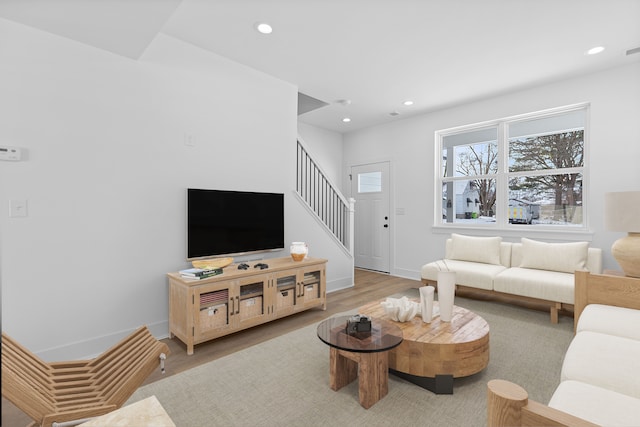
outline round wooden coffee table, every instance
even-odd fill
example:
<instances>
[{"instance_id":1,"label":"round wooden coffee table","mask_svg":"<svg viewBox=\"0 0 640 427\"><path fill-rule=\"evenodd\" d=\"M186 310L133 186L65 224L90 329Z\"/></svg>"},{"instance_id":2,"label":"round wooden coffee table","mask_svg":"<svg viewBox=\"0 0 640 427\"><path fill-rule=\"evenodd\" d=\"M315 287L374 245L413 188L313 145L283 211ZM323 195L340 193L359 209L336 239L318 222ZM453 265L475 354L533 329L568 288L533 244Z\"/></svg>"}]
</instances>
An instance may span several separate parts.
<instances>
[{"instance_id":1,"label":"round wooden coffee table","mask_svg":"<svg viewBox=\"0 0 640 427\"><path fill-rule=\"evenodd\" d=\"M391 372L438 394L453 394L453 378L464 377L480 372L489 364L489 325L482 317L462 307L454 306L453 314L451 322L442 322L439 316L435 316L430 323L424 323L421 317L417 316L409 322L392 322L378 300L361 307L357 313L376 319L386 320L394 323L402 330L404 341L389 352L389 367ZM438 308L438 302L434 301L434 309Z\"/></svg>"}]
</instances>

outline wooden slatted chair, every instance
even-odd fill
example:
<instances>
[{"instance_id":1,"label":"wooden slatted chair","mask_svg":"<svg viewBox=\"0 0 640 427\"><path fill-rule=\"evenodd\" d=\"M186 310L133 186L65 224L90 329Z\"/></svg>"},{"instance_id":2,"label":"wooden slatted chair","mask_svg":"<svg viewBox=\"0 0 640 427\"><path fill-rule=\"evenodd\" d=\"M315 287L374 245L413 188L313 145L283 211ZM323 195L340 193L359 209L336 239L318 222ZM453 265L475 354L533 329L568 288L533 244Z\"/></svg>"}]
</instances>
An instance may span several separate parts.
<instances>
[{"instance_id":1,"label":"wooden slatted chair","mask_svg":"<svg viewBox=\"0 0 640 427\"><path fill-rule=\"evenodd\" d=\"M91 360L47 363L2 332L2 395L35 421L32 425L48 427L55 423L64 423L99 416L120 408L160 363L164 373L164 360L169 352L168 346L154 338L145 325L96 358Z\"/></svg>"}]
</instances>

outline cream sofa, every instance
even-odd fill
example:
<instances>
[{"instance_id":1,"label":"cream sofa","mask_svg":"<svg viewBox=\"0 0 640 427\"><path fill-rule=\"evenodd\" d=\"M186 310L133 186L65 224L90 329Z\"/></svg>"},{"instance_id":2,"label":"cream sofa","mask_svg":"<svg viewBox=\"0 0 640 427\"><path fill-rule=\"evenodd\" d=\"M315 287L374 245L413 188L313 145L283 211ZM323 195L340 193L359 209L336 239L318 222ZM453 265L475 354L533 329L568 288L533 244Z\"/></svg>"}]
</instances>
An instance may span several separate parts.
<instances>
[{"instance_id":1,"label":"cream sofa","mask_svg":"<svg viewBox=\"0 0 640 427\"><path fill-rule=\"evenodd\" d=\"M602 272L602 251L598 248L590 248L587 242L563 243L548 243L522 238L520 243L503 242L500 237L478 237L452 234L451 238L447 239L444 259L426 264L421 268L421 279L426 284L437 284L438 272L444 270L455 271L458 293L471 290L477 293L497 295L531 303L549 305L552 323L557 323L559 310L563 308L572 309L574 302L574 271L585 270L596 273Z\"/></svg>"},{"instance_id":2,"label":"cream sofa","mask_svg":"<svg viewBox=\"0 0 640 427\"><path fill-rule=\"evenodd\" d=\"M575 290L576 333L565 355L559 384L547 405L528 400L528 393L519 386L504 380L491 380L488 385L488 426L519 426L538 425L581 426L599 425L606 426L640 426L640 331L637 326L640 322L640 279L576 272Z\"/></svg>"}]
</instances>

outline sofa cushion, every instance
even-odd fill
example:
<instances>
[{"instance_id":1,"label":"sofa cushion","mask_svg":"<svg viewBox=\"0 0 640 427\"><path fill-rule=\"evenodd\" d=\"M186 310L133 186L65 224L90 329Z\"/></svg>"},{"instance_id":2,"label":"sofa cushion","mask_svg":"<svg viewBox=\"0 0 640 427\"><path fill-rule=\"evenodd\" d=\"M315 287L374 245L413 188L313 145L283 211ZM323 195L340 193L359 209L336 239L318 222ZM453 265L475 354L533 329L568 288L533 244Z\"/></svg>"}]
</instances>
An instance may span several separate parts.
<instances>
[{"instance_id":1,"label":"sofa cushion","mask_svg":"<svg viewBox=\"0 0 640 427\"><path fill-rule=\"evenodd\" d=\"M640 381L638 381L638 373L640 369L640 341L591 331L584 331L577 334L573 339L565 355L561 373L561 381L574 380L583 382L640 399Z\"/></svg>"},{"instance_id":2,"label":"sofa cushion","mask_svg":"<svg viewBox=\"0 0 640 427\"><path fill-rule=\"evenodd\" d=\"M602 249L599 248L589 247L588 252L586 265L586 269L592 273L598 274L602 274Z\"/></svg>"},{"instance_id":3,"label":"sofa cushion","mask_svg":"<svg viewBox=\"0 0 640 427\"><path fill-rule=\"evenodd\" d=\"M495 276L501 272L506 270L507 268L501 265L486 264L473 262L446 259L426 264L421 268L421 277L426 280L437 281L437 277L438 271L444 270L443 266L446 265L446 269L456 272L456 284L482 289L490 290L493 289L493 280Z\"/></svg>"},{"instance_id":4,"label":"sofa cushion","mask_svg":"<svg viewBox=\"0 0 640 427\"><path fill-rule=\"evenodd\" d=\"M512 262L511 257L512 251L512 247L513 243L501 241L500 246L500 264L507 268L511 266ZM445 259L452 259L451 255L452 251L453 242L452 238L447 238L445 245ZM521 246L520 242L517 244Z\"/></svg>"},{"instance_id":5,"label":"sofa cushion","mask_svg":"<svg viewBox=\"0 0 640 427\"><path fill-rule=\"evenodd\" d=\"M452 238L451 259L463 261L500 265L500 249L501 237L483 237L467 236L453 233Z\"/></svg>"},{"instance_id":6,"label":"sofa cushion","mask_svg":"<svg viewBox=\"0 0 640 427\"><path fill-rule=\"evenodd\" d=\"M577 270L584 270L586 266L589 242L558 243L551 243L541 242L525 238L522 238L522 258L519 266L523 268L528 268L569 273L573 273Z\"/></svg>"},{"instance_id":7,"label":"sofa cushion","mask_svg":"<svg viewBox=\"0 0 640 427\"><path fill-rule=\"evenodd\" d=\"M570 304L574 304L574 275L555 271L549 271L516 267L512 267L501 272L495 277L493 287L495 291L511 294Z\"/></svg>"},{"instance_id":8,"label":"sofa cushion","mask_svg":"<svg viewBox=\"0 0 640 427\"><path fill-rule=\"evenodd\" d=\"M596 304L590 304L585 307L579 319L576 332L588 331L597 332L628 338L640 341L640 311L634 309Z\"/></svg>"},{"instance_id":9,"label":"sofa cushion","mask_svg":"<svg viewBox=\"0 0 640 427\"><path fill-rule=\"evenodd\" d=\"M608 426L632 426L637 427L640 419L640 399L578 381L567 380L561 383L555 391L548 405L549 406L599 425Z\"/></svg>"}]
</instances>

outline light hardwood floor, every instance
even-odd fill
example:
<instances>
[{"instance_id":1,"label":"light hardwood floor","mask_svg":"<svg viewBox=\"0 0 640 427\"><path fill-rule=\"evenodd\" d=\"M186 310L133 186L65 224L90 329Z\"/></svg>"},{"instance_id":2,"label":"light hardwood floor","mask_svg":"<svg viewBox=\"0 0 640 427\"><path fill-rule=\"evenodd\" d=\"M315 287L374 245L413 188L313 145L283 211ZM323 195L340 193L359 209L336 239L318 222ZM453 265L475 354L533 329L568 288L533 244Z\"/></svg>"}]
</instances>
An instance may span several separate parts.
<instances>
[{"instance_id":1,"label":"light hardwood floor","mask_svg":"<svg viewBox=\"0 0 640 427\"><path fill-rule=\"evenodd\" d=\"M304 326L318 322L337 313L343 312L360 306L377 299L381 299L398 292L421 286L420 281L401 278L380 273L356 269L354 287L327 294L327 310L313 309L213 340L196 346L193 355L186 355L186 346L177 339L168 339L162 340L169 345L170 353L166 362L166 372L163 376L158 370L147 379L146 384L168 377L267 340L287 333ZM2 398L2 426L9 427L27 426L31 421L28 417L4 398Z\"/></svg>"}]
</instances>

